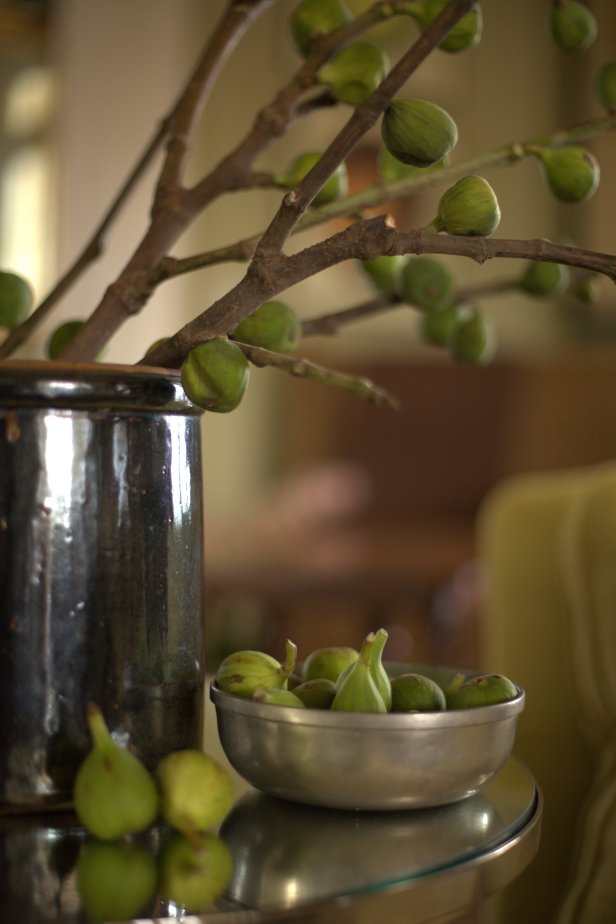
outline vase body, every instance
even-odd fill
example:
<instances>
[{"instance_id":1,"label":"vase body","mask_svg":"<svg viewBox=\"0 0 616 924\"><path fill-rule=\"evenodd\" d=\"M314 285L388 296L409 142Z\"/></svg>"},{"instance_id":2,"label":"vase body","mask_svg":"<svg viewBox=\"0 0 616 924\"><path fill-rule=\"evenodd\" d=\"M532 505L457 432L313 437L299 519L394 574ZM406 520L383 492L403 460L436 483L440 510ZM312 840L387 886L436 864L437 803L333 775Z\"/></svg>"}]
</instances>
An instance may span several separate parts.
<instances>
[{"instance_id":1,"label":"vase body","mask_svg":"<svg viewBox=\"0 0 616 924\"><path fill-rule=\"evenodd\" d=\"M88 701L99 705L112 732L130 746L151 770L167 751L201 746L204 686L203 517L199 410L186 397L177 377L152 370L103 364L9 363L0 364L0 801L3 811L35 809L69 803L76 769L91 745L85 717Z\"/></svg>"}]
</instances>

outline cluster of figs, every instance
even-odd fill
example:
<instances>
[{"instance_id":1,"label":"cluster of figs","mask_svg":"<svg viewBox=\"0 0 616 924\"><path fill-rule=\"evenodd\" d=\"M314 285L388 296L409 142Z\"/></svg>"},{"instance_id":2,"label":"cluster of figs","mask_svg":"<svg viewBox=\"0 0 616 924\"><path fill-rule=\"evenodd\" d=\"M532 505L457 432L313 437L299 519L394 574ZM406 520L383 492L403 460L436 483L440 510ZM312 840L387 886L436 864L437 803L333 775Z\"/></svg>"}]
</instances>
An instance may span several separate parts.
<instances>
[{"instance_id":1,"label":"cluster of figs","mask_svg":"<svg viewBox=\"0 0 616 924\"><path fill-rule=\"evenodd\" d=\"M134 917L156 898L193 911L203 910L223 891L231 878L233 865L230 850L213 830L230 810L235 796L230 776L211 756L195 749L176 750L161 758L154 773L150 772L134 753L112 735L98 706L90 704L86 715L93 745L78 769L73 788L73 805L78 818L91 837L83 842L76 864L76 881L83 907L94 920L123 920ZM143 839L154 832L150 839L161 846L156 852Z\"/></svg>"},{"instance_id":2,"label":"cluster of figs","mask_svg":"<svg viewBox=\"0 0 616 924\"><path fill-rule=\"evenodd\" d=\"M287 639L284 661L280 662L267 653L250 650L239 651L229 655L221 662L215 677L216 686L224 692L259 702L283 707L320 709L347 712L390 713L437 711L477 707L509 701L519 695L516 687L505 675L493 673L456 673L444 688L426 674L414 672L397 673L390 677L383 662L383 651L388 638L387 629L380 628L366 636L359 650L349 646L324 647L312 651L298 668L297 661L297 646Z\"/></svg>"}]
</instances>

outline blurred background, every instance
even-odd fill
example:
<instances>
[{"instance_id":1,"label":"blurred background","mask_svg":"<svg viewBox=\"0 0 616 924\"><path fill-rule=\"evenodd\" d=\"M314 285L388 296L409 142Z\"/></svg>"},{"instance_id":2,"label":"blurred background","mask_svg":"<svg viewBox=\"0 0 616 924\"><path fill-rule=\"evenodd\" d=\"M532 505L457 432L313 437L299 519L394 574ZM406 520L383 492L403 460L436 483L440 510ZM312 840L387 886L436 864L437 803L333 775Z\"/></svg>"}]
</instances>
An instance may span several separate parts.
<instances>
[{"instance_id":1,"label":"blurred background","mask_svg":"<svg viewBox=\"0 0 616 924\"><path fill-rule=\"evenodd\" d=\"M254 369L245 401L231 416L206 414L203 420L209 649L213 663L229 648L258 643L275 652L291 634L304 652L315 644L359 642L367 630L385 624L391 632L390 657L474 664L476 656L474 517L484 494L506 473L583 464L611 456L614 448L613 287L601 278L592 305L564 297L543 302L508 293L481 303L499 335L495 362L485 370L457 364L420 340L417 314L405 307L349 327L338 337L308 339L301 352L318 361L367 375L399 397L401 410L378 409L320 385L291 379L277 370ZM29 276L40 299L81 249L171 104L224 6L223 0L106 0L5 1L0 4L0 264ZM403 91L445 106L460 128L455 160L601 114L591 88L595 71L609 57L616 16L611 0L592 3L601 25L598 41L585 53L567 57L554 46L536 0L484 5L484 40L465 55L434 53ZM300 62L289 38L288 17L294 3L280 0L264 14L234 52L207 106L190 165L189 181L198 178L225 154ZM589 142L603 169L600 191L582 206L564 206L551 196L535 162L483 171L498 195L503 217L498 234L504 237L549 237L608 252L616 248L613 214L616 169L609 136ZM148 307L113 338L102 359L133 363L156 338L170 334L235 283L245 267L231 262L162 285ZM147 173L107 238L103 254L67 296L58 313L20 356L43 356L47 338L60 319L85 318L124 263L145 227L158 160ZM280 199L275 190L228 195L197 221L174 252L183 256L234 242L265 228ZM373 293L359 266L349 263L308 280L284 295L304 319L351 305ZM279 171L300 151L322 149L348 117L349 108L339 105L298 123L264 155L258 166ZM504 259L479 267L459 257L448 260L460 286L514 276L522 267ZM377 124L348 161L352 190L374 181L380 137ZM439 188L392 205L399 227L411 229L432 220ZM372 31L395 61L416 34L414 23L397 20ZM333 224L292 241L298 247L337 228ZM352 0L357 13L369 0Z\"/></svg>"}]
</instances>

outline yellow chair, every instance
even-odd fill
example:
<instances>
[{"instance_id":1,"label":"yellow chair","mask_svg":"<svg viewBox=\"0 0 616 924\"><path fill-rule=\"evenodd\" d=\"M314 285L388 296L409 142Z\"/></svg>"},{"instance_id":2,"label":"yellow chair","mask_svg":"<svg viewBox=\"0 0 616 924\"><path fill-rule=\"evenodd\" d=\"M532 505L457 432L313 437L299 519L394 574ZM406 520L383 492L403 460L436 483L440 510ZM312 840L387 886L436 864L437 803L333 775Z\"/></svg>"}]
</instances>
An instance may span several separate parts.
<instances>
[{"instance_id":1,"label":"yellow chair","mask_svg":"<svg viewBox=\"0 0 616 924\"><path fill-rule=\"evenodd\" d=\"M477 553L483 580L481 627L483 667L509 675L526 689L528 703L519 725L515 752L529 765L543 790L545 801L543 832L539 854L525 873L490 904L490 924L609 924L616 919L616 462L591 467L511 476L488 494L477 517Z\"/></svg>"}]
</instances>

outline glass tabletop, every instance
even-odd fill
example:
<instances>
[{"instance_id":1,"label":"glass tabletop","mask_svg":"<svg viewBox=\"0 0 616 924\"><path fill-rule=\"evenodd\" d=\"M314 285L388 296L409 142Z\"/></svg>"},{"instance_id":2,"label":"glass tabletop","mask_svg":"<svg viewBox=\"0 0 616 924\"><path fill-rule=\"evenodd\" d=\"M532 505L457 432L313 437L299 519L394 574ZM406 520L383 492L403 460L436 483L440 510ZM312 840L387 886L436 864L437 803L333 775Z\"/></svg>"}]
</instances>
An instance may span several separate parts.
<instances>
[{"instance_id":1,"label":"glass tabletop","mask_svg":"<svg viewBox=\"0 0 616 924\"><path fill-rule=\"evenodd\" d=\"M0 919L3 924L88 924L96 920L219 922L223 924L248 924L286 920L327 921L334 912L337 924L354 921L358 903L368 908L368 914L386 914L389 923L419 924L464 907L468 895L475 901L508 883L530 862L538 844L542 800L530 771L514 757L476 794L459 802L430 809L378 812L323 809L284 801L257 791L239 777L226 761L218 736L212 703L206 704L205 750L228 768L234 782L236 802L214 835L230 853L232 871L207 905L200 903L197 917L184 906L158 897L164 858L173 833L161 823L126 843L101 845L88 835L69 811L42 815L0 816Z\"/></svg>"}]
</instances>

